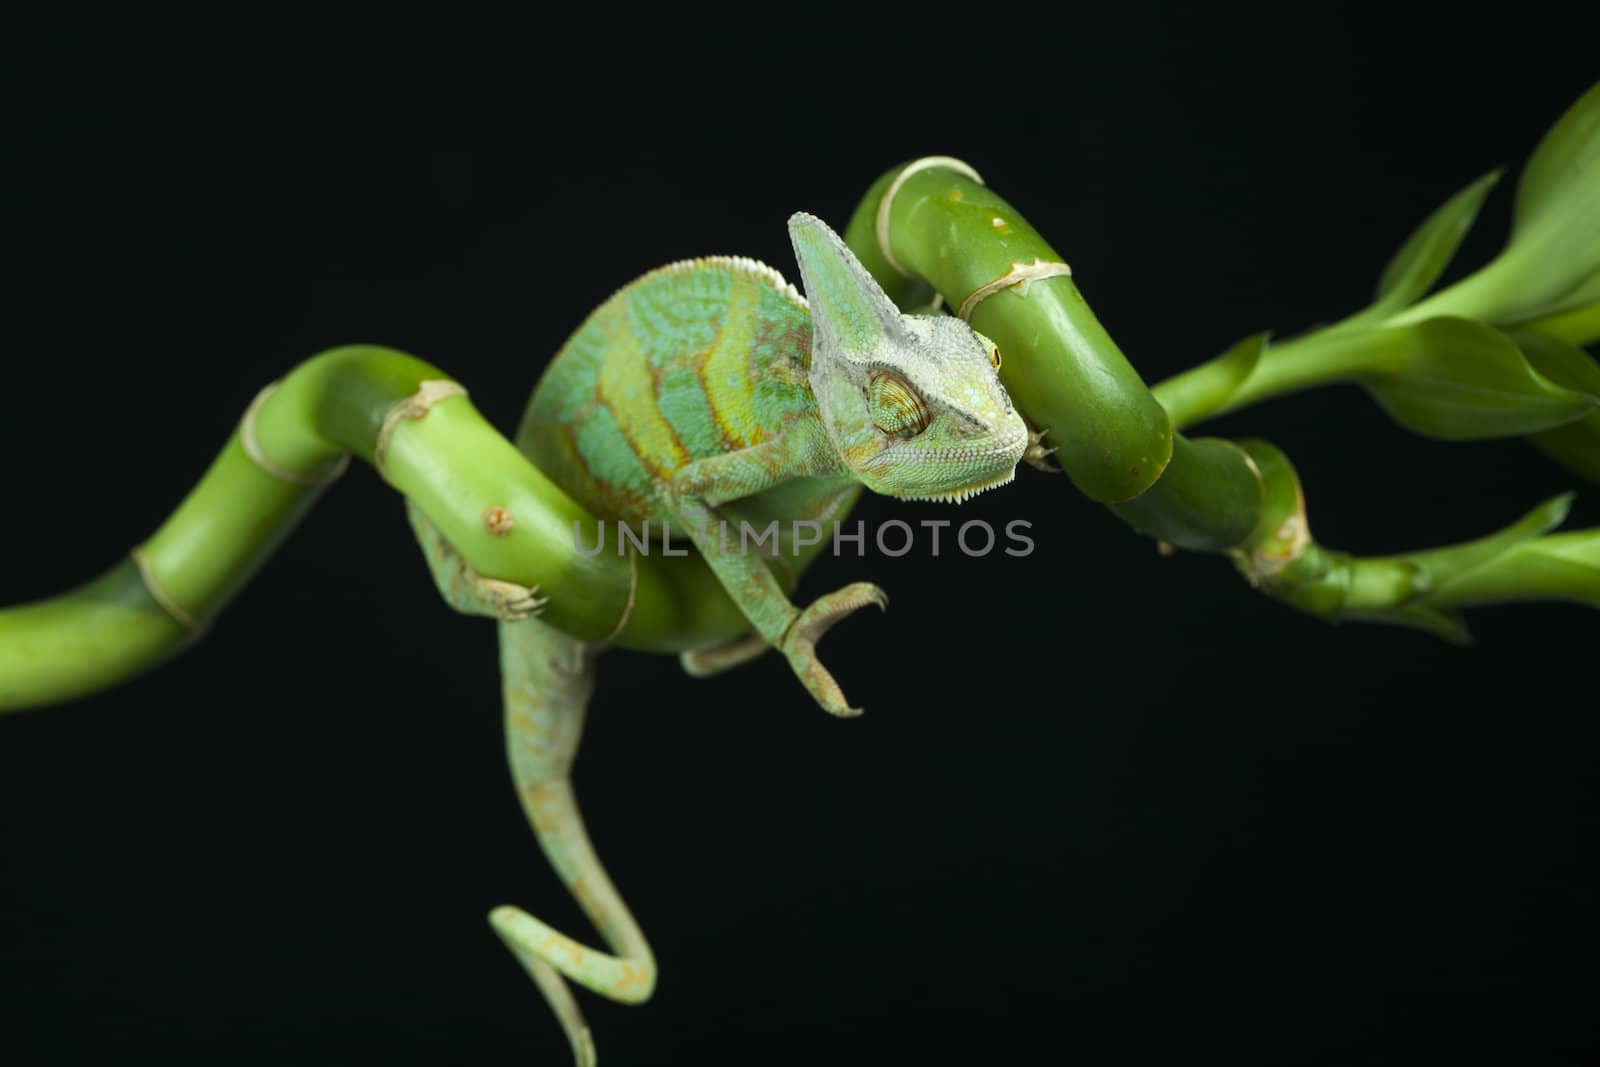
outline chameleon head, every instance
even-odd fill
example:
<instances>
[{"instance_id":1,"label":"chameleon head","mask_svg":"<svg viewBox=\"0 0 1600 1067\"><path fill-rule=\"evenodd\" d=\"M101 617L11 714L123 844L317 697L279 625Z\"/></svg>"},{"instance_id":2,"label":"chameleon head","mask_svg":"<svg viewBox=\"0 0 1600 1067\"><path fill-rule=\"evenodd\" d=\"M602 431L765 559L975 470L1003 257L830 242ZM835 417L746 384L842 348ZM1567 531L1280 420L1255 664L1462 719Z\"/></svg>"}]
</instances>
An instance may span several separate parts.
<instances>
[{"instance_id":1,"label":"chameleon head","mask_svg":"<svg viewBox=\"0 0 1600 1067\"><path fill-rule=\"evenodd\" d=\"M1027 428L999 380L1000 353L996 345L956 317L903 315L833 230L813 216L797 212L788 223L812 315L814 331L809 380L830 439L845 464L871 491L903 499L958 501L1010 481L1030 441Z\"/></svg>"}]
</instances>

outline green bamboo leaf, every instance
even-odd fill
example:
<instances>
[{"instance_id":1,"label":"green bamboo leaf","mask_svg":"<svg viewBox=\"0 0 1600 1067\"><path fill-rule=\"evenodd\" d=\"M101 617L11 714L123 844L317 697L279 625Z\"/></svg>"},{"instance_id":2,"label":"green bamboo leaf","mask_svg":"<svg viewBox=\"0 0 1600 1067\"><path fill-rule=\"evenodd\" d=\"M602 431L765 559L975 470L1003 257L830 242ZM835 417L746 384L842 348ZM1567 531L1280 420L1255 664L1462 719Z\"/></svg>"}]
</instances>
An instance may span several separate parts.
<instances>
[{"instance_id":1,"label":"green bamboo leaf","mask_svg":"<svg viewBox=\"0 0 1600 1067\"><path fill-rule=\"evenodd\" d=\"M1254 371L1267 347L1271 331L1264 331L1242 339L1211 361L1218 373L1214 383L1223 397L1231 395Z\"/></svg>"},{"instance_id":2,"label":"green bamboo leaf","mask_svg":"<svg viewBox=\"0 0 1600 1067\"><path fill-rule=\"evenodd\" d=\"M1523 327L1579 345L1591 345L1600 341L1600 298L1595 303L1524 323Z\"/></svg>"},{"instance_id":3,"label":"green bamboo leaf","mask_svg":"<svg viewBox=\"0 0 1600 1067\"><path fill-rule=\"evenodd\" d=\"M1343 606L1347 617L1420 627L1454 643L1469 644L1472 637L1459 613L1461 608L1523 600L1572 600L1600 607L1600 529L1545 536L1567 518L1574 494L1567 493L1546 500L1506 528L1470 542L1393 556L1346 560L1350 595Z\"/></svg>"},{"instance_id":4,"label":"green bamboo leaf","mask_svg":"<svg viewBox=\"0 0 1600 1067\"><path fill-rule=\"evenodd\" d=\"M1446 642L1460 646L1469 646L1474 643L1470 628L1458 612L1442 610L1425 603L1415 602L1400 607L1384 615L1371 616L1367 621L1383 621L1412 626L1429 632Z\"/></svg>"},{"instance_id":5,"label":"green bamboo leaf","mask_svg":"<svg viewBox=\"0 0 1600 1067\"><path fill-rule=\"evenodd\" d=\"M1548 225L1564 226L1570 223L1574 204L1600 205L1600 82L1596 82L1562 115L1542 139L1523 171L1516 197L1512 230L1514 238L1532 228Z\"/></svg>"},{"instance_id":6,"label":"green bamboo leaf","mask_svg":"<svg viewBox=\"0 0 1600 1067\"><path fill-rule=\"evenodd\" d=\"M1600 300L1600 83L1594 84L1555 122L1536 148L1520 176L1510 239L1500 254L1479 271L1394 317L1397 322L1411 322L1441 315L1461 315L1504 326L1560 315Z\"/></svg>"},{"instance_id":7,"label":"green bamboo leaf","mask_svg":"<svg viewBox=\"0 0 1600 1067\"><path fill-rule=\"evenodd\" d=\"M1180 429L1197 419L1228 409L1240 389L1253 375L1267 350L1271 331L1264 331L1240 340L1224 352L1198 367L1154 386L1151 392L1168 413L1175 429Z\"/></svg>"},{"instance_id":8,"label":"green bamboo leaf","mask_svg":"<svg viewBox=\"0 0 1600 1067\"><path fill-rule=\"evenodd\" d=\"M1567 388L1600 395L1600 364L1580 348L1559 338L1532 331L1514 331L1509 334L1535 369L1551 381ZM1593 482L1600 483L1600 409L1583 417L1548 431L1530 436L1529 441L1560 463Z\"/></svg>"},{"instance_id":9,"label":"green bamboo leaf","mask_svg":"<svg viewBox=\"0 0 1600 1067\"><path fill-rule=\"evenodd\" d=\"M1579 347L1563 340L1534 331L1514 330L1505 333L1515 343L1535 370L1556 384L1578 391L1600 395L1600 364Z\"/></svg>"},{"instance_id":10,"label":"green bamboo leaf","mask_svg":"<svg viewBox=\"0 0 1600 1067\"><path fill-rule=\"evenodd\" d=\"M1600 531L1589 530L1540 540L1520 548L1517 553L1518 568L1528 590L1539 599L1565 599L1600 608Z\"/></svg>"},{"instance_id":11,"label":"green bamboo leaf","mask_svg":"<svg viewBox=\"0 0 1600 1067\"><path fill-rule=\"evenodd\" d=\"M1596 269L1595 273L1573 290L1563 303L1564 309L1569 310L1600 306L1600 268Z\"/></svg>"},{"instance_id":12,"label":"green bamboo leaf","mask_svg":"<svg viewBox=\"0 0 1600 1067\"><path fill-rule=\"evenodd\" d=\"M1593 483L1600 484L1600 412L1595 412L1583 418L1548 431L1530 436L1529 440L1548 456Z\"/></svg>"},{"instance_id":13,"label":"green bamboo leaf","mask_svg":"<svg viewBox=\"0 0 1600 1067\"><path fill-rule=\"evenodd\" d=\"M1498 168L1485 174L1453 196L1433 212L1408 238L1386 266L1380 278L1370 313L1381 318L1416 301L1428 290L1447 266L1475 221L1484 199L1503 173L1504 168Z\"/></svg>"},{"instance_id":14,"label":"green bamboo leaf","mask_svg":"<svg viewBox=\"0 0 1600 1067\"><path fill-rule=\"evenodd\" d=\"M1487 325L1465 318L1439 317L1404 327L1399 336L1374 349L1374 368L1356 376L1388 414L1405 427L1424 436L1450 440L1480 439L1538 433L1580 419L1600 405L1600 393L1561 386L1536 370L1511 338Z\"/></svg>"},{"instance_id":15,"label":"green bamboo leaf","mask_svg":"<svg viewBox=\"0 0 1600 1067\"><path fill-rule=\"evenodd\" d=\"M1575 494L1568 492L1545 500L1517 521L1497 532L1464 544L1414 553L1409 557L1425 574L1426 596L1431 597L1444 591L1449 584L1467 574L1504 557L1513 549L1536 539L1557 527L1567 518Z\"/></svg>"},{"instance_id":16,"label":"green bamboo leaf","mask_svg":"<svg viewBox=\"0 0 1600 1067\"><path fill-rule=\"evenodd\" d=\"M1518 545L1497 558L1453 580L1428 599L1432 604L1447 608L1522 601L1550 600L1569 601L1600 609L1600 530L1589 529L1537 538Z\"/></svg>"},{"instance_id":17,"label":"green bamboo leaf","mask_svg":"<svg viewBox=\"0 0 1600 1067\"><path fill-rule=\"evenodd\" d=\"M1518 187L1508 254L1515 251L1521 267L1521 287L1528 297L1524 316L1547 315L1592 303L1600 296L1600 85L1598 81L1550 128L1525 167Z\"/></svg>"},{"instance_id":18,"label":"green bamboo leaf","mask_svg":"<svg viewBox=\"0 0 1600 1067\"><path fill-rule=\"evenodd\" d=\"M1578 345L1591 344L1600 340L1600 270L1597 271L1564 298L1559 308L1554 311L1520 323L1519 328L1557 337Z\"/></svg>"}]
</instances>

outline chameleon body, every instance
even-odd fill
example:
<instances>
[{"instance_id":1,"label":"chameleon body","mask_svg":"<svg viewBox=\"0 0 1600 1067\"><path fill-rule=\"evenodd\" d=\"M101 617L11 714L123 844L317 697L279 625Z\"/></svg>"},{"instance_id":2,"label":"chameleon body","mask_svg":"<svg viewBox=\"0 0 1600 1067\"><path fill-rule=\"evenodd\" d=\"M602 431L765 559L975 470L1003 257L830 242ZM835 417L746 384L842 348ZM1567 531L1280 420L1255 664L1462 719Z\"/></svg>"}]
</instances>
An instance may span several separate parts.
<instances>
[{"instance_id":1,"label":"chameleon body","mask_svg":"<svg viewBox=\"0 0 1600 1067\"><path fill-rule=\"evenodd\" d=\"M554 358L535 389L516 443L552 480L603 520L667 531L699 550L751 624L751 634L722 647L686 651L682 662L691 675L713 674L776 647L823 709L840 716L857 714L816 656L815 643L835 621L867 604L887 605L878 587L857 582L797 610L783 592L784 551L748 552L718 524L829 521L845 512L863 487L905 499L958 500L1011 479L1018 462L1042 451L999 383L997 348L957 318L901 314L834 232L813 216L797 214L788 223L807 295L803 297L774 270L749 259L716 257L676 263L639 277L595 310ZM442 594L456 610L499 617L507 745L521 801L548 859L613 951L606 953L584 946L513 906L495 909L490 922L536 982L563 1024L579 1063L594 1063L593 1040L562 975L616 1000L639 1003L652 992L657 971L650 948L590 846L569 780L599 649L532 619L541 603L535 591L476 575L414 507L411 520Z\"/></svg>"}]
</instances>

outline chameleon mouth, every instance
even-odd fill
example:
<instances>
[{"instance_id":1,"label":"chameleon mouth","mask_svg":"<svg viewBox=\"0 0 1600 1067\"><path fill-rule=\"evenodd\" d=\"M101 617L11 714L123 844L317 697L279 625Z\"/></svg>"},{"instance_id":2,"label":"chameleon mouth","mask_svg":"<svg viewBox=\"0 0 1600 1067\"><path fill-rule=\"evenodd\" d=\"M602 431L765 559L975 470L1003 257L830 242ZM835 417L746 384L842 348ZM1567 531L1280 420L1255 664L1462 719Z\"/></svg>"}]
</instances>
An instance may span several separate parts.
<instances>
[{"instance_id":1,"label":"chameleon mouth","mask_svg":"<svg viewBox=\"0 0 1600 1067\"><path fill-rule=\"evenodd\" d=\"M993 477L950 490L924 495L909 495L896 498L908 501L925 501L945 503L961 503L989 489L1009 484L1015 477L1016 469L1014 466Z\"/></svg>"}]
</instances>

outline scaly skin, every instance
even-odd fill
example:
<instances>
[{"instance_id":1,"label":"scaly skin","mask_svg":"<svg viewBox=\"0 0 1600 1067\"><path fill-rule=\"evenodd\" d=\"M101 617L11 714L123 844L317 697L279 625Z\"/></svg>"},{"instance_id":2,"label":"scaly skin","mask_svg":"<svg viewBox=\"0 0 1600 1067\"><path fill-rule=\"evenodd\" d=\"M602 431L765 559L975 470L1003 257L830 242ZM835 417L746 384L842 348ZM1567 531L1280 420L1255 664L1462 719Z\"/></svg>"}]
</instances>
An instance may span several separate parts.
<instances>
[{"instance_id":1,"label":"scaly skin","mask_svg":"<svg viewBox=\"0 0 1600 1067\"><path fill-rule=\"evenodd\" d=\"M907 499L955 499L1009 479L1030 443L1027 428L999 384L995 347L956 318L902 315L835 234L816 218L798 213L789 224L810 304L771 269L747 259L720 257L683 262L653 271L624 288L593 312L545 371L524 417L516 443L542 470L600 518L660 530L663 523L702 552L761 638L784 653L808 691L833 715L856 714L815 656L814 645L831 623L866 603L883 603L882 594L851 598L848 608L814 615L805 631L766 559L719 545L718 524L726 518L736 535L742 522L758 530L775 518L786 532L792 519L826 522L843 514L861 487Z\"/></svg>"},{"instance_id":2,"label":"scaly skin","mask_svg":"<svg viewBox=\"0 0 1600 1067\"><path fill-rule=\"evenodd\" d=\"M997 348L957 318L902 315L835 234L813 216L797 214L788 223L809 302L770 268L744 258L716 257L672 264L630 283L593 312L550 364L531 399L518 434L517 446L563 489L604 521L626 523L659 549L663 526L701 551L755 631L719 647L686 651L682 663L693 676L717 673L775 646L823 709L840 716L859 714L815 655L815 645L835 622L867 604L887 607L883 590L859 581L795 609L773 569L785 561L741 550L740 522L758 531L778 520L778 554L790 553L794 519L825 524L845 514L862 487L904 499L958 500L1010 480L1019 461L1042 451L999 384ZM636 1004L652 992L656 973L652 952L591 848L571 792L569 769L579 738L597 650L530 618L542 604L535 591L476 575L417 509L409 509L413 526L443 598L458 611L500 618L507 743L521 798L547 856L615 954L589 949L512 906L495 909L490 919L560 1018L580 1065L594 1064L594 1042L562 975L613 999Z\"/></svg>"}]
</instances>

